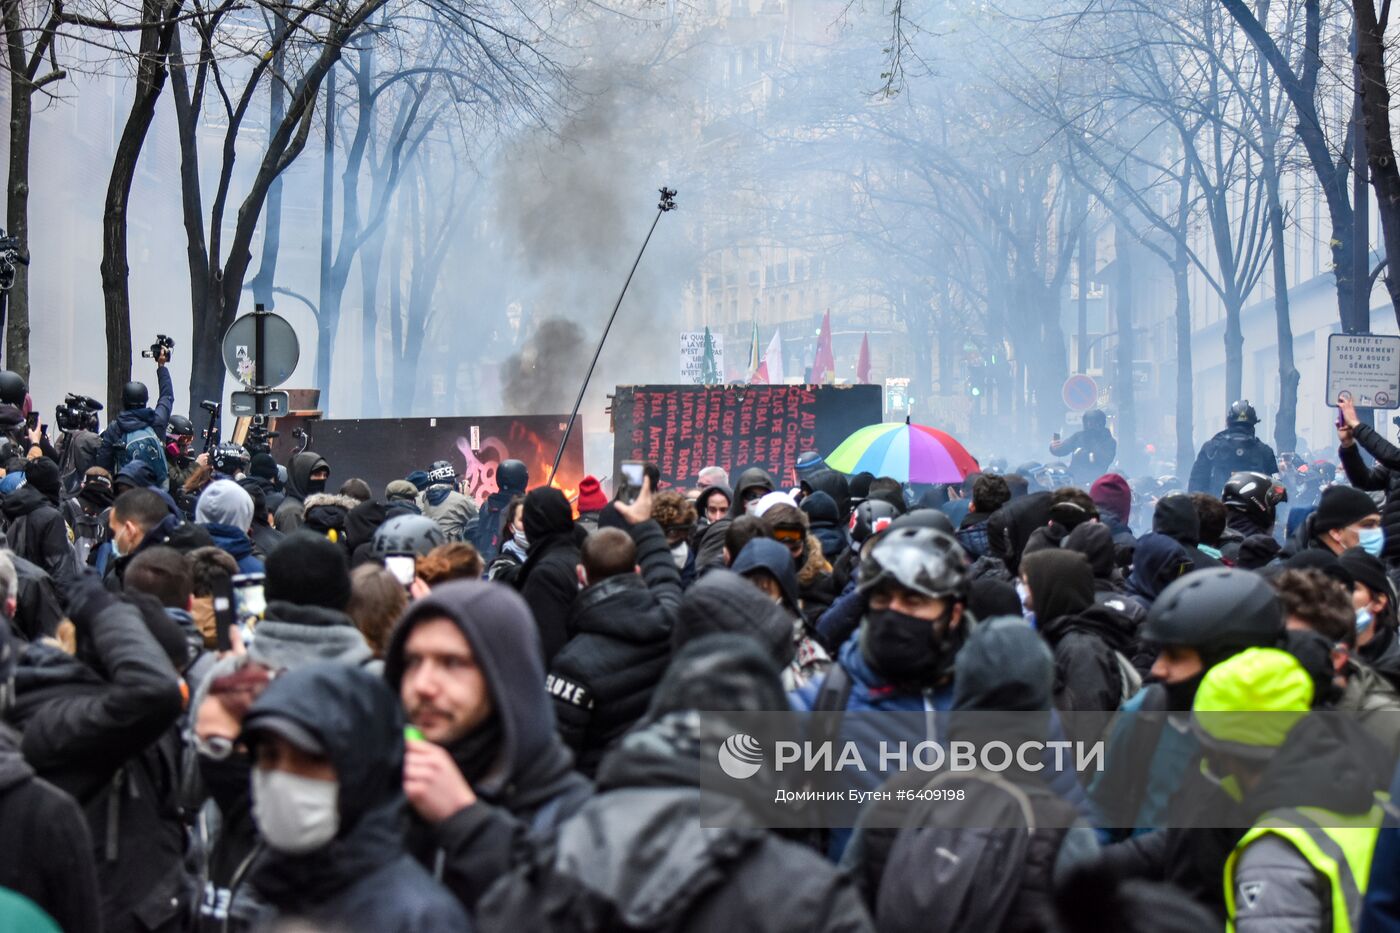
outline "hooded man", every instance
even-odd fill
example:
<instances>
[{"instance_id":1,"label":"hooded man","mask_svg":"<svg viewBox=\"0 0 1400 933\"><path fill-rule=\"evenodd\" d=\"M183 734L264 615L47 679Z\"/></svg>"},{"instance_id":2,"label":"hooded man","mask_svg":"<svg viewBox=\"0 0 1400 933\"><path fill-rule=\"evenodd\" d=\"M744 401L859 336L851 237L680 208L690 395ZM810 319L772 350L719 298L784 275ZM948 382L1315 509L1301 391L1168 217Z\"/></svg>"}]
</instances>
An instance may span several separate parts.
<instances>
[{"instance_id":1,"label":"hooded man","mask_svg":"<svg viewBox=\"0 0 1400 933\"><path fill-rule=\"evenodd\" d=\"M20 736L7 726L0 726L0 887L15 891L37 904L66 931L98 929L101 923L100 900L91 838L83 812L71 796L40 777L20 753ZM15 611L17 582L14 566L0 553L0 684L11 685L24 644L12 636L9 622ZM0 699L0 707L11 703L12 692L8 688Z\"/></svg>"},{"instance_id":2,"label":"hooded man","mask_svg":"<svg viewBox=\"0 0 1400 933\"><path fill-rule=\"evenodd\" d=\"M725 536L733 520L744 515L753 515L757 510L759 500L775 490L775 484L771 476L763 469L755 467L740 472L730 500L729 512L719 519L710 518L708 527L704 530L697 549L696 564L697 573L703 575L709 568L725 564L724 548Z\"/></svg>"},{"instance_id":3,"label":"hooded man","mask_svg":"<svg viewBox=\"0 0 1400 933\"><path fill-rule=\"evenodd\" d=\"M1112 534L1116 545L1129 549L1134 546L1136 539L1128 523L1132 510L1132 489L1127 479L1116 473L1108 473L1094 481L1090 489L1091 498L1099 510L1101 522L1107 525Z\"/></svg>"},{"instance_id":4,"label":"hooded man","mask_svg":"<svg viewBox=\"0 0 1400 933\"><path fill-rule=\"evenodd\" d=\"M802 499L800 508L808 517L810 524L810 532L820 543L823 556L830 562L836 561L849 546L850 540L845 525L841 522L838 506L834 499L825 492L817 490Z\"/></svg>"},{"instance_id":5,"label":"hooded man","mask_svg":"<svg viewBox=\"0 0 1400 933\"><path fill-rule=\"evenodd\" d=\"M353 933L444 933L469 929L463 908L406 852L402 839L404 746L402 713L393 695L379 679L361 669L323 661L277 677L255 701L244 720L242 737L253 755L252 814L268 849L253 869L252 886L285 919L296 919Z\"/></svg>"},{"instance_id":6,"label":"hooded man","mask_svg":"<svg viewBox=\"0 0 1400 933\"><path fill-rule=\"evenodd\" d=\"M1107 427L1107 415L1101 410L1090 410L1082 414L1082 429L1065 439L1052 441L1048 449L1056 457L1071 455L1070 472L1076 482L1082 484L1090 483L1105 473L1116 457L1116 440Z\"/></svg>"},{"instance_id":7,"label":"hooded man","mask_svg":"<svg viewBox=\"0 0 1400 933\"><path fill-rule=\"evenodd\" d=\"M303 524L305 503L308 497L324 492L330 475L330 466L326 460L314 452L306 451L293 455L287 466L287 486L283 500L277 507L274 514L275 527L286 535L295 530Z\"/></svg>"},{"instance_id":8,"label":"hooded man","mask_svg":"<svg viewBox=\"0 0 1400 933\"><path fill-rule=\"evenodd\" d=\"M424 866L442 865L441 878L469 911L493 881L512 866L517 840L530 833L547 833L592 793L589 783L573 769L573 758L555 730L554 701L543 688L545 679L537 630L524 601L506 586L478 581L461 581L441 585L411 606L396 628L385 655L385 679L398 694L408 721L424 738L409 743L404 790L418 818L409 847Z\"/></svg>"},{"instance_id":9,"label":"hooded man","mask_svg":"<svg viewBox=\"0 0 1400 933\"><path fill-rule=\"evenodd\" d=\"M688 646L678 654L655 693L646 717L604 761L599 774L599 793L557 829L551 842L494 887L478 909L477 920L486 930L601 930L628 928L698 933L716 931L851 933L874 929L847 877L806 847L758 827L754 817L772 804L775 788L770 780L733 781L723 775L713 750L741 726L723 714L782 710L784 705L775 667L753 643L736 636L711 635ZM721 782L731 793L712 793Z\"/></svg>"},{"instance_id":10,"label":"hooded man","mask_svg":"<svg viewBox=\"0 0 1400 933\"><path fill-rule=\"evenodd\" d=\"M578 574L582 589L574 606L569 629L575 633L553 661L545 688L553 698L561 735L577 756L579 770L591 777L606 752L645 712L653 690L670 661L672 628L681 603L681 576L666 546L666 538L655 521L641 520L625 530L608 526L590 535L582 545Z\"/></svg>"},{"instance_id":11,"label":"hooded man","mask_svg":"<svg viewBox=\"0 0 1400 933\"><path fill-rule=\"evenodd\" d=\"M70 532L59 509L60 484L57 464L45 456L27 462L25 470L26 485L4 497L0 505L6 524L6 537L10 547L19 556L39 566L54 580L62 593L75 578L76 570Z\"/></svg>"},{"instance_id":12,"label":"hooded man","mask_svg":"<svg viewBox=\"0 0 1400 933\"><path fill-rule=\"evenodd\" d=\"M1193 571L1221 566L1220 561L1201 550L1200 518L1191 496L1186 494L1170 494L1158 500L1153 517L1153 532L1167 536L1178 542L1187 552L1191 560Z\"/></svg>"},{"instance_id":13,"label":"hooded man","mask_svg":"<svg viewBox=\"0 0 1400 933\"><path fill-rule=\"evenodd\" d=\"M271 525L272 518L269 508L267 486L264 482L254 477L245 477L237 482L248 494L253 504L253 519L248 534L253 544L253 554L260 559L265 558L286 536Z\"/></svg>"},{"instance_id":14,"label":"hooded man","mask_svg":"<svg viewBox=\"0 0 1400 933\"><path fill-rule=\"evenodd\" d=\"M512 459L501 462L497 468L495 476L497 491L489 495L479 512L476 535L474 542L484 564L489 565L497 556L504 543L500 535L504 523L502 514L515 496L524 495L529 483L528 467L521 461Z\"/></svg>"},{"instance_id":15,"label":"hooded man","mask_svg":"<svg viewBox=\"0 0 1400 933\"><path fill-rule=\"evenodd\" d=\"M101 436L101 444L94 463L115 474L124 466L136 460L143 462L152 468L158 484L165 487L168 477L165 451L166 435L174 402L173 383L167 367L168 351L162 348L156 360L159 395L155 408L148 407L149 394L145 383L127 381L122 390L122 410L110 423Z\"/></svg>"},{"instance_id":16,"label":"hooded man","mask_svg":"<svg viewBox=\"0 0 1400 933\"><path fill-rule=\"evenodd\" d=\"M448 541L463 541L468 523L476 519L478 512L477 503L457 490L455 468L446 459L433 462L427 473L428 485L418 497L418 503L423 515L434 520L442 530Z\"/></svg>"},{"instance_id":17,"label":"hooded man","mask_svg":"<svg viewBox=\"0 0 1400 933\"><path fill-rule=\"evenodd\" d=\"M1111 712L1136 692L1141 683L1124 656L1132 652L1134 632L1129 618L1095 602L1093 573L1086 557L1071 550L1041 550L1023 559L1020 574L1026 591L1025 607L1034 613L1037 629L1050 646L1055 658L1055 707L1065 712L1091 713ZM1096 717L1079 717L1075 724L1096 722ZM1083 734L1070 737L1092 740L1097 734Z\"/></svg>"},{"instance_id":18,"label":"hooded man","mask_svg":"<svg viewBox=\"0 0 1400 933\"><path fill-rule=\"evenodd\" d=\"M1125 593L1140 605L1144 611L1149 611L1158 597L1171 583L1192 571L1192 560L1186 549L1174 539L1162 534L1152 533L1141 537L1135 550L1132 570L1125 584Z\"/></svg>"},{"instance_id":19,"label":"hooded man","mask_svg":"<svg viewBox=\"0 0 1400 933\"><path fill-rule=\"evenodd\" d=\"M254 545L247 532L252 527L254 511L253 499L239 484L231 480L216 480L204 489L197 502L195 522L207 530L215 545L231 555L238 563L240 574L263 573L264 563L253 555Z\"/></svg>"},{"instance_id":20,"label":"hooded man","mask_svg":"<svg viewBox=\"0 0 1400 933\"><path fill-rule=\"evenodd\" d=\"M193 894L184 866L185 829L177 804L178 721L184 700L181 678L137 609L91 583L77 591L70 612L77 634L77 655L70 655L47 643L27 646L14 676L15 702L6 712L7 721L22 731L21 753L38 774L72 796L84 810L91 835L102 899L101 928L114 932L185 931Z\"/></svg>"},{"instance_id":21,"label":"hooded man","mask_svg":"<svg viewBox=\"0 0 1400 933\"><path fill-rule=\"evenodd\" d=\"M529 554L518 578L520 590L538 626L545 664L549 665L568 639L568 622L578 591L576 568L580 562L580 545L587 535L585 530L575 525L570 504L561 491L552 487L539 487L526 495L523 510L524 531L529 542Z\"/></svg>"}]
</instances>

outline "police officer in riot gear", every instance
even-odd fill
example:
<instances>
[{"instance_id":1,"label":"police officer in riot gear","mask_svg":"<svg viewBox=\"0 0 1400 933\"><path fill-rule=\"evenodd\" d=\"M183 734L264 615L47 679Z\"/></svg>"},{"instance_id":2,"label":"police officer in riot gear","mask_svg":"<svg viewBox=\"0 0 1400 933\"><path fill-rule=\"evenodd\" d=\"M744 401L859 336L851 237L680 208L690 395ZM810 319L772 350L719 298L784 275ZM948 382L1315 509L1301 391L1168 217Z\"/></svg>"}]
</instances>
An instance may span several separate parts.
<instances>
[{"instance_id":1,"label":"police officer in riot gear","mask_svg":"<svg viewBox=\"0 0 1400 933\"><path fill-rule=\"evenodd\" d=\"M1202 446L1189 477L1188 491L1220 496L1232 474L1243 472L1254 472L1272 476L1278 471L1277 458L1271 447L1256 437L1254 427L1260 422L1254 408L1247 400L1239 400L1231 405L1227 417L1227 427Z\"/></svg>"}]
</instances>

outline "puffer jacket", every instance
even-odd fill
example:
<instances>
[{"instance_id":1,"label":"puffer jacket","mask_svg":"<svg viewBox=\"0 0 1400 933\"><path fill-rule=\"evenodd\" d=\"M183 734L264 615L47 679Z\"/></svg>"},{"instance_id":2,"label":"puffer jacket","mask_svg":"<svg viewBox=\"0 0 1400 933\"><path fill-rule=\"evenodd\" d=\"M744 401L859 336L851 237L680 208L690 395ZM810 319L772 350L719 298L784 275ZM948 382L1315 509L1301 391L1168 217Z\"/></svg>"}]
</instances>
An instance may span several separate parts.
<instances>
[{"instance_id":1,"label":"puffer jacket","mask_svg":"<svg viewBox=\"0 0 1400 933\"><path fill-rule=\"evenodd\" d=\"M553 660L545 687L553 699L560 733L577 757L579 771L592 776L606 751L644 714L654 689L669 663L671 631L681 600L680 578L660 527L651 521L631 527L642 575L627 573L607 579L582 590L574 606L569 629L575 634Z\"/></svg>"},{"instance_id":2,"label":"puffer jacket","mask_svg":"<svg viewBox=\"0 0 1400 933\"><path fill-rule=\"evenodd\" d=\"M1349 483L1357 488L1368 491L1384 491L1386 496L1382 511L1382 526L1385 531L1385 541L1382 556L1389 568L1395 568L1400 562L1400 449L1388 442L1382 435L1369 425L1361 424L1354 430L1355 446L1339 448L1339 457ZM1362 447L1376 459L1376 465L1367 467L1360 454Z\"/></svg>"},{"instance_id":3,"label":"puffer jacket","mask_svg":"<svg viewBox=\"0 0 1400 933\"><path fill-rule=\"evenodd\" d=\"M6 538L11 549L18 555L37 565L48 574L62 593L72 585L76 570L71 534L59 509L36 489L25 485L4 498L0 505L6 525Z\"/></svg>"}]
</instances>

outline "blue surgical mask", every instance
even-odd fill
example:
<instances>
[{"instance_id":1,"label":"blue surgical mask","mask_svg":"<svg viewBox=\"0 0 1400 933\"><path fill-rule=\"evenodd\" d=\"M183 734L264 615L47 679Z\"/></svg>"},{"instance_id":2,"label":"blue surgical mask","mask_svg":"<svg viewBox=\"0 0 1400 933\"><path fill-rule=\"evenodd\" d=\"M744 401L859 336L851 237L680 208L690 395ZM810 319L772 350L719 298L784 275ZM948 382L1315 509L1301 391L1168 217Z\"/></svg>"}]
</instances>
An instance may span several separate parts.
<instances>
[{"instance_id":1,"label":"blue surgical mask","mask_svg":"<svg viewBox=\"0 0 1400 933\"><path fill-rule=\"evenodd\" d=\"M1383 528L1364 528L1359 530L1359 546L1368 554L1377 558L1381 556L1385 541L1385 534Z\"/></svg>"},{"instance_id":2,"label":"blue surgical mask","mask_svg":"<svg viewBox=\"0 0 1400 933\"><path fill-rule=\"evenodd\" d=\"M1355 611L1356 617L1356 631L1358 635L1362 634L1371 624L1373 620L1373 615L1368 607L1363 607Z\"/></svg>"}]
</instances>

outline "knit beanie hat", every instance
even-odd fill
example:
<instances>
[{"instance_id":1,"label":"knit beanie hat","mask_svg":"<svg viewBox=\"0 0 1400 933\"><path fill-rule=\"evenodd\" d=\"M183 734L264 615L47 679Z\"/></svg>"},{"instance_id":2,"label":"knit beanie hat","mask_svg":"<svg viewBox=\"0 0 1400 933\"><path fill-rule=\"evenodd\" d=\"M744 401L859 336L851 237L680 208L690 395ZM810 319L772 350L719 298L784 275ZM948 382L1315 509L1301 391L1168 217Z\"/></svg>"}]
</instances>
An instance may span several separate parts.
<instances>
[{"instance_id":1,"label":"knit beanie hat","mask_svg":"<svg viewBox=\"0 0 1400 933\"><path fill-rule=\"evenodd\" d=\"M580 482L578 489L577 507L580 513L599 511L608 504L608 500L602 491L600 481L595 477L590 475L584 477Z\"/></svg>"},{"instance_id":2,"label":"knit beanie hat","mask_svg":"<svg viewBox=\"0 0 1400 933\"><path fill-rule=\"evenodd\" d=\"M316 606L343 611L350 599L351 587L347 558L343 547L314 532L299 530L288 536L270 552L265 562L265 594L268 601L278 600L300 605Z\"/></svg>"},{"instance_id":3,"label":"knit beanie hat","mask_svg":"<svg viewBox=\"0 0 1400 933\"><path fill-rule=\"evenodd\" d=\"M1313 518L1313 530L1317 535L1330 530L1347 527L1371 515L1379 514L1380 509L1368 494L1356 488L1347 486L1333 486L1323 491Z\"/></svg>"}]
</instances>

